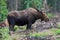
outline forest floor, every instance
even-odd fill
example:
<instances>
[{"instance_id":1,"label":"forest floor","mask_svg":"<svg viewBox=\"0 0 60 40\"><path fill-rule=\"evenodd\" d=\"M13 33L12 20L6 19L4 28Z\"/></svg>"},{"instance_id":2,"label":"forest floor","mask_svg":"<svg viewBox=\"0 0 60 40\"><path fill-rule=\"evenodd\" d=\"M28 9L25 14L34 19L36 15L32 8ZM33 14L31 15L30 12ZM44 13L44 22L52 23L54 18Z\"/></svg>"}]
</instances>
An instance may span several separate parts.
<instances>
[{"instance_id":1,"label":"forest floor","mask_svg":"<svg viewBox=\"0 0 60 40\"><path fill-rule=\"evenodd\" d=\"M21 26L17 31L16 29L15 33L10 36L10 40L60 40L60 14L57 14L53 15L53 17L51 17L49 22L43 22L45 21L41 22L40 19L35 22L32 26L32 29L30 30L25 30L26 28L26 26L23 26L23 29Z\"/></svg>"},{"instance_id":2,"label":"forest floor","mask_svg":"<svg viewBox=\"0 0 60 40\"><path fill-rule=\"evenodd\" d=\"M41 22L38 20L32 25L33 29L32 30L24 31L19 31L17 32L16 30L15 34L12 35L11 38L17 40L60 40L60 14L55 14L52 18L51 17L49 22Z\"/></svg>"}]
</instances>

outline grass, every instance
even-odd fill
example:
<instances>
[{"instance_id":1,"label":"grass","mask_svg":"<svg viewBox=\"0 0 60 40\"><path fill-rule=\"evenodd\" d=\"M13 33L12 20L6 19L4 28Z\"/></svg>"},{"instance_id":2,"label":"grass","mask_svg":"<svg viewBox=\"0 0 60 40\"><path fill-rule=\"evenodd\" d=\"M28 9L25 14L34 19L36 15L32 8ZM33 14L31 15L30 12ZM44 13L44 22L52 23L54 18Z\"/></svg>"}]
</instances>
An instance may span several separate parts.
<instances>
[{"instance_id":1,"label":"grass","mask_svg":"<svg viewBox=\"0 0 60 40\"><path fill-rule=\"evenodd\" d=\"M26 25L22 26L17 26L17 24L14 28L15 32L17 30L26 30Z\"/></svg>"},{"instance_id":2,"label":"grass","mask_svg":"<svg viewBox=\"0 0 60 40\"><path fill-rule=\"evenodd\" d=\"M59 35L60 33L60 29L52 29L50 30L53 34L54 32L54 35Z\"/></svg>"},{"instance_id":3,"label":"grass","mask_svg":"<svg viewBox=\"0 0 60 40\"><path fill-rule=\"evenodd\" d=\"M60 40L60 38L56 38L56 40Z\"/></svg>"},{"instance_id":4,"label":"grass","mask_svg":"<svg viewBox=\"0 0 60 40\"><path fill-rule=\"evenodd\" d=\"M47 13L47 15L50 19L51 18L55 15L52 13Z\"/></svg>"},{"instance_id":5,"label":"grass","mask_svg":"<svg viewBox=\"0 0 60 40\"><path fill-rule=\"evenodd\" d=\"M0 38L0 40L16 40L16 37L19 37L16 35L12 37L9 35L9 28L5 27L6 28L1 28L0 30L0 34L2 34L2 38ZM19 26L16 26L14 27L15 31L20 30L25 30L26 28L26 26L20 26L20 29ZM18 35L19 35L19 34L18 33Z\"/></svg>"},{"instance_id":6,"label":"grass","mask_svg":"<svg viewBox=\"0 0 60 40\"><path fill-rule=\"evenodd\" d=\"M60 33L60 29L57 29L53 28L48 31L42 32L40 32L30 33L30 36L37 36L35 37L39 36L43 36L52 35L59 35Z\"/></svg>"},{"instance_id":7,"label":"grass","mask_svg":"<svg viewBox=\"0 0 60 40\"><path fill-rule=\"evenodd\" d=\"M44 32L46 33L34 33L32 34L31 32L30 36L38 37L39 36L45 36L49 33Z\"/></svg>"},{"instance_id":8,"label":"grass","mask_svg":"<svg viewBox=\"0 0 60 40\"><path fill-rule=\"evenodd\" d=\"M57 25L58 28L60 28L60 22L58 22Z\"/></svg>"},{"instance_id":9,"label":"grass","mask_svg":"<svg viewBox=\"0 0 60 40\"><path fill-rule=\"evenodd\" d=\"M46 36L51 35L55 35L55 36L60 34L60 29L59 29L51 28L53 29L49 29L48 31L39 32L29 33L30 36L37 37ZM1 30L0 28L0 32L2 35L2 40L8 40L13 39L11 40L16 40L16 38L21 36L25 36L27 35L21 34L23 35L17 34L14 36L13 37L9 36L9 32L8 28L2 28ZM15 25L17 31L18 30L20 29L16 26ZM25 30L26 27L25 26L21 27Z\"/></svg>"},{"instance_id":10,"label":"grass","mask_svg":"<svg viewBox=\"0 0 60 40\"><path fill-rule=\"evenodd\" d=\"M9 32L8 28L4 28L0 29L0 34L2 34L2 40L9 40Z\"/></svg>"}]
</instances>

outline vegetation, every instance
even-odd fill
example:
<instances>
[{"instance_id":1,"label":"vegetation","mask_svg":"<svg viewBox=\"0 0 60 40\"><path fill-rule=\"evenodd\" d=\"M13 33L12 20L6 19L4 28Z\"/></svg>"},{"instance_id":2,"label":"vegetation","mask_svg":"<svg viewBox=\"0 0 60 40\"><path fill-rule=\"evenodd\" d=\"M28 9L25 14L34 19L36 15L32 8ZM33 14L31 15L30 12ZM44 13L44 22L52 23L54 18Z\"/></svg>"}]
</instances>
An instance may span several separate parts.
<instances>
[{"instance_id":1,"label":"vegetation","mask_svg":"<svg viewBox=\"0 0 60 40\"><path fill-rule=\"evenodd\" d=\"M6 1L8 0L0 0L0 21L3 21L6 17L8 12L7 9Z\"/></svg>"},{"instance_id":2,"label":"vegetation","mask_svg":"<svg viewBox=\"0 0 60 40\"><path fill-rule=\"evenodd\" d=\"M8 40L9 38L9 32L8 28L3 28L1 29L0 30L0 34L2 34L2 40Z\"/></svg>"},{"instance_id":3,"label":"vegetation","mask_svg":"<svg viewBox=\"0 0 60 40\"><path fill-rule=\"evenodd\" d=\"M51 29L51 32L55 34L53 35L59 35L60 33L60 29Z\"/></svg>"},{"instance_id":4,"label":"vegetation","mask_svg":"<svg viewBox=\"0 0 60 40\"><path fill-rule=\"evenodd\" d=\"M60 22L58 22L57 25L58 28L60 28Z\"/></svg>"},{"instance_id":5,"label":"vegetation","mask_svg":"<svg viewBox=\"0 0 60 40\"><path fill-rule=\"evenodd\" d=\"M44 0L18 0L20 1L16 1L18 2L17 5L17 10L21 10L26 8L33 7L34 8L35 7L40 10L42 10L43 7L44 9ZM4 18L5 20L8 13L8 10L12 11L10 10L12 10L11 7L16 9L16 5L15 0L14 1L12 0L0 0L0 22L4 20ZM48 12L47 15L49 18L55 17L54 16L53 12L57 12L57 13L60 12L60 0L46 0L47 5L48 9L51 9L48 11L52 11L52 12ZM30 36L38 37L41 36L46 36L51 34L52 35L60 35L60 23L58 23L57 26L59 29L53 29L55 28L49 29L49 32L45 31L46 32L39 32L29 33ZM12 40L10 39L15 40L16 40L16 37L22 36L27 36L23 34L21 36L20 34L16 35L13 37L10 36L9 33L8 27L4 28L1 28L0 31L0 35L2 36L2 40ZM20 27L16 26L15 25L15 29L14 27L15 31L20 30L26 30L26 25L21 27L20 25ZM60 39L56 39L59 40L60 40ZM9 3L8 4L8 2L9 2ZM12 3L13 2L15 3ZM13 4L14 4L14 5L13 6ZM8 9L7 10L7 8L8 8ZM19 35L20 36L18 36L18 35Z\"/></svg>"},{"instance_id":6,"label":"vegetation","mask_svg":"<svg viewBox=\"0 0 60 40\"><path fill-rule=\"evenodd\" d=\"M32 37L44 37L50 35L55 35L55 36L60 34L60 29L56 29L52 28L52 29L47 30L49 31L42 32L38 32L30 33L28 34ZM12 40L16 40L17 37L21 36L27 36L24 34L20 34L22 35L18 34L13 37L12 38L9 34L9 32L8 28L2 28L1 30L0 28L0 32L2 35L2 39L5 40L10 40L11 37ZM7 36L6 37L6 35L7 35ZM20 36L18 36L18 35L19 35Z\"/></svg>"},{"instance_id":7,"label":"vegetation","mask_svg":"<svg viewBox=\"0 0 60 40\"><path fill-rule=\"evenodd\" d=\"M36 32L32 34L31 32L30 36L38 37L41 36L47 36L49 34L46 32L41 33L43 32L38 33Z\"/></svg>"},{"instance_id":8,"label":"vegetation","mask_svg":"<svg viewBox=\"0 0 60 40\"><path fill-rule=\"evenodd\" d=\"M36 8L41 9L43 6L43 0L26 0L25 2L26 8L33 7L35 6Z\"/></svg>"},{"instance_id":9,"label":"vegetation","mask_svg":"<svg viewBox=\"0 0 60 40\"><path fill-rule=\"evenodd\" d=\"M47 13L47 16L50 18L54 17L54 14L52 13Z\"/></svg>"},{"instance_id":10,"label":"vegetation","mask_svg":"<svg viewBox=\"0 0 60 40\"><path fill-rule=\"evenodd\" d=\"M15 32L17 30L26 30L26 25L22 26L17 26L16 24L14 28Z\"/></svg>"},{"instance_id":11,"label":"vegetation","mask_svg":"<svg viewBox=\"0 0 60 40\"><path fill-rule=\"evenodd\" d=\"M38 37L41 36L53 35L59 35L60 33L60 29L55 29L53 28L49 30L44 32L40 32L30 33L30 36ZM49 33L49 31L50 31L50 32Z\"/></svg>"}]
</instances>

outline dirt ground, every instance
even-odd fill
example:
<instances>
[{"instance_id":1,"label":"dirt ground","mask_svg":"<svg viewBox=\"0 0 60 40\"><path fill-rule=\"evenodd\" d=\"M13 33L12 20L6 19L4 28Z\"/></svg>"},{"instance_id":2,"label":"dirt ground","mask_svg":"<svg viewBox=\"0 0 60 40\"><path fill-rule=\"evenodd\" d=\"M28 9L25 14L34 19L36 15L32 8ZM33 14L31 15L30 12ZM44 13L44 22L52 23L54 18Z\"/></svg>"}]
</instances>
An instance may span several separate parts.
<instances>
[{"instance_id":1,"label":"dirt ground","mask_svg":"<svg viewBox=\"0 0 60 40\"><path fill-rule=\"evenodd\" d=\"M50 31L51 27L52 28L58 29L57 24L59 24L60 22L60 14L55 14L55 16L49 19L51 20L48 22L41 22L38 20L32 25L33 29L34 30L26 31L19 31L12 35L11 38L16 38L15 39L16 40L56 40L60 38L60 35L53 35ZM47 32L48 34L48 35L41 37L43 36L39 37L35 37L31 36L33 37L29 36L29 33L35 33L36 32L42 33ZM22 35L22 36L21 37L21 35ZM12 40L13 40L13 39L12 39Z\"/></svg>"}]
</instances>

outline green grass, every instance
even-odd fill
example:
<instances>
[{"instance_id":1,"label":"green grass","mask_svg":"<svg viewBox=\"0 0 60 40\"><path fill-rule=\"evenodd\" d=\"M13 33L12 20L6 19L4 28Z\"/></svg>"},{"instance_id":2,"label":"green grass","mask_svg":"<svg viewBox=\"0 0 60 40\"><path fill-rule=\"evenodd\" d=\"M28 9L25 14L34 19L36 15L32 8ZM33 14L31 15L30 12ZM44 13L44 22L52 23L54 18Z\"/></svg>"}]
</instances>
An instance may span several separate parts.
<instances>
[{"instance_id":1,"label":"green grass","mask_svg":"<svg viewBox=\"0 0 60 40\"><path fill-rule=\"evenodd\" d=\"M7 27L3 28L0 28L0 34L2 34L2 38L0 38L0 40L16 40L16 37L19 37L16 35L12 37L9 35L9 28ZM16 26L14 27L15 31L21 30L25 30L26 28L26 26L20 26L20 29L19 26ZM18 35L19 35L19 34L18 33Z\"/></svg>"},{"instance_id":2,"label":"green grass","mask_svg":"<svg viewBox=\"0 0 60 40\"><path fill-rule=\"evenodd\" d=\"M22 26L19 26L15 25L14 29L15 31L20 30L26 30L26 25Z\"/></svg>"},{"instance_id":3,"label":"green grass","mask_svg":"<svg viewBox=\"0 0 60 40\"><path fill-rule=\"evenodd\" d=\"M60 38L55 39L58 40L60 40Z\"/></svg>"},{"instance_id":4,"label":"green grass","mask_svg":"<svg viewBox=\"0 0 60 40\"><path fill-rule=\"evenodd\" d=\"M52 29L50 30L53 34L54 32L54 35L59 35L60 33L60 29Z\"/></svg>"},{"instance_id":5,"label":"green grass","mask_svg":"<svg viewBox=\"0 0 60 40\"><path fill-rule=\"evenodd\" d=\"M9 32L8 28L4 28L0 29L0 34L2 34L2 40L9 40Z\"/></svg>"},{"instance_id":6,"label":"green grass","mask_svg":"<svg viewBox=\"0 0 60 40\"><path fill-rule=\"evenodd\" d=\"M60 28L60 21L58 24L57 22L57 27Z\"/></svg>"},{"instance_id":7,"label":"green grass","mask_svg":"<svg viewBox=\"0 0 60 40\"><path fill-rule=\"evenodd\" d=\"M55 15L51 13L47 13L47 15L50 19L51 18Z\"/></svg>"},{"instance_id":8,"label":"green grass","mask_svg":"<svg viewBox=\"0 0 60 40\"><path fill-rule=\"evenodd\" d=\"M44 32L46 33L32 33L34 34L30 33L30 36L38 37L39 36L45 36L49 33Z\"/></svg>"},{"instance_id":9,"label":"green grass","mask_svg":"<svg viewBox=\"0 0 60 40\"><path fill-rule=\"evenodd\" d=\"M49 29L48 31L43 31L43 32L34 32L34 33L29 33L30 36L34 36L35 37L47 36L47 35L55 35L55 36L57 35L60 34L60 29L55 29L55 28ZM11 38L12 40L16 40L16 38L21 36L26 36L25 34L22 34L22 35L19 34L16 34L15 36L12 37L9 35L9 31L8 28L2 28L2 29L0 29L0 32L2 34L2 40L10 40ZM22 27L24 30L26 27L25 26L24 27ZM17 28L16 31L19 29ZM17 27L17 26L16 26Z\"/></svg>"},{"instance_id":10,"label":"green grass","mask_svg":"<svg viewBox=\"0 0 60 40\"><path fill-rule=\"evenodd\" d=\"M32 33L30 33L30 36L36 36L34 37L42 36L53 35L59 35L60 33L60 29L55 29L53 28L48 31L42 32L40 32L36 33L38 32Z\"/></svg>"}]
</instances>

